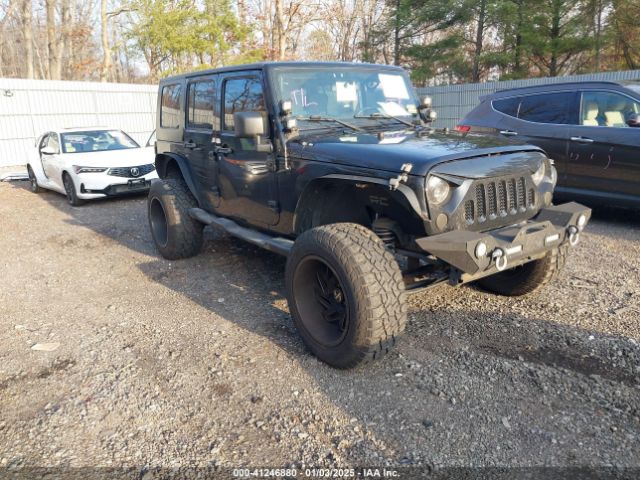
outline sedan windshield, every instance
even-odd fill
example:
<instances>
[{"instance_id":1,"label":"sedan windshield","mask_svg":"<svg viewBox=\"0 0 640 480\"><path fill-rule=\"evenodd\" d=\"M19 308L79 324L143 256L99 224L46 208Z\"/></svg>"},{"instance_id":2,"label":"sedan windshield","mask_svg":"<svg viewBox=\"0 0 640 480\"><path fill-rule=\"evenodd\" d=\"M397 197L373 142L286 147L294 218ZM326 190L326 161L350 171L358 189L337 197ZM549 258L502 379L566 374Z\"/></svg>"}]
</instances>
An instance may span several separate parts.
<instances>
[{"instance_id":1,"label":"sedan windshield","mask_svg":"<svg viewBox=\"0 0 640 480\"><path fill-rule=\"evenodd\" d=\"M417 115L417 102L411 86L404 74L390 69L350 68L337 67L330 71L318 68L279 68L274 70L272 79L276 101L292 101L292 116L303 120L312 117L322 117L346 120L357 118L385 119L402 118L409 120Z\"/></svg>"},{"instance_id":2,"label":"sedan windshield","mask_svg":"<svg viewBox=\"0 0 640 480\"><path fill-rule=\"evenodd\" d=\"M97 130L91 131L70 132L61 134L62 148L63 153L92 152L117 150L135 148L140 147L133 139L123 132L119 130Z\"/></svg>"}]
</instances>

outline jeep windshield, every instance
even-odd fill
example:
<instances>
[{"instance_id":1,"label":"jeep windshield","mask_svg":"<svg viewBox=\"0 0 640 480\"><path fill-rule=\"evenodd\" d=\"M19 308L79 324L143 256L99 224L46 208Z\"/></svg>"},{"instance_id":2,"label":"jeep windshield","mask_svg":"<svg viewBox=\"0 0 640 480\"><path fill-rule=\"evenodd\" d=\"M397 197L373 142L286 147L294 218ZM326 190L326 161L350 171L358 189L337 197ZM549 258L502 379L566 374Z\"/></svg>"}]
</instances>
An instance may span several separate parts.
<instances>
[{"instance_id":1,"label":"jeep windshield","mask_svg":"<svg viewBox=\"0 0 640 480\"><path fill-rule=\"evenodd\" d=\"M409 124L412 120L417 119L417 108L418 102L414 94L413 89L405 74L396 70L352 67L336 67L329 70L325 68L284 68L273 69L272 82L276 101L292 101L292 116L302 121L312 121L316 118L335 119L335 125L340 126L340 121L378 121L382 120Z\"/></svg>"}]
</instances>

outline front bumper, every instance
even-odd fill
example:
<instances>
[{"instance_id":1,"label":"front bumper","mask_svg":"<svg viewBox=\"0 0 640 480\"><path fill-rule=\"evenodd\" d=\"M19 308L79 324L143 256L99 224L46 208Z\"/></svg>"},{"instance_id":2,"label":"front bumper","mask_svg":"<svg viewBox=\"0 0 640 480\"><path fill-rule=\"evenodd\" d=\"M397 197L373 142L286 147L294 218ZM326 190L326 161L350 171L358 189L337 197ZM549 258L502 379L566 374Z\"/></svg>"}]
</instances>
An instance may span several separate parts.
<instances>
[{"instance_id":1,"label":"front bumper","mask_svg":"<svg viewBox=\"0 0 640 480\"><path fill-rule=\"evenodd\" d=\"M543 257L547 252L564 244L576 245L580 234L591 217L591 209L574 202L565 204L544 208L532 219L522 223L486 232L476 232L465 230L458 230L418 239L416 243L421 249L453 267L452 283L466 283Z\"/></svg>"},{"instance_id":2,"label":"front bumper","mask_svg":"<svg viewBox=\"0 0 640 480\"><path fill-rule=\"evenodd\" d=\"M143 176L135 178L122 178L104 173L83 173L75 175L74 182L78 187L78 197L84 199L90 199L111 196L124 195L147 191L149 188L151 181L157 178L157 173L154 169L153 171Z\"/></svg>"}]
</instances>

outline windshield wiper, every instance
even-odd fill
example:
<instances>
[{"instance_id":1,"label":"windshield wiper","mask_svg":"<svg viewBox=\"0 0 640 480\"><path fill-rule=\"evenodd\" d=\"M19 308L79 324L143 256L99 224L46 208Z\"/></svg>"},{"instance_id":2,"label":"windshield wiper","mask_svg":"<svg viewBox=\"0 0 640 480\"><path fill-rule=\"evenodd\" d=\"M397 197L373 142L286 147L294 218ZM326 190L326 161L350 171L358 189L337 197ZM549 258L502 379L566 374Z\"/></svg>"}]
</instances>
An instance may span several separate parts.
<instances>
[{"instance_id":1,"label":"windshield wiper","mask_svg":"<svg viewBox=\"0 0 640 480\"><path fill-rule=\"evenodd\" d=\"M305 117L299 116L295 118L298 120L302 120L320 122L334 122L351 129L357 131L365 131L357 126L341 120L331 117L324 117L317 115L310 115L312 116Z\"/></svg>"},{"instance_id":2,"label":"windshield wiper","mask_svg":"<svg viewBox=\"0 0 640 480\"><path fill-rule=\"evenodd\" d=\"M417 125L413 123L398 117L378 112L368 115L355 115L354 118L378 119L389 119L397 121L413 128L416 128Z\"/></svg>"}]
</instances>

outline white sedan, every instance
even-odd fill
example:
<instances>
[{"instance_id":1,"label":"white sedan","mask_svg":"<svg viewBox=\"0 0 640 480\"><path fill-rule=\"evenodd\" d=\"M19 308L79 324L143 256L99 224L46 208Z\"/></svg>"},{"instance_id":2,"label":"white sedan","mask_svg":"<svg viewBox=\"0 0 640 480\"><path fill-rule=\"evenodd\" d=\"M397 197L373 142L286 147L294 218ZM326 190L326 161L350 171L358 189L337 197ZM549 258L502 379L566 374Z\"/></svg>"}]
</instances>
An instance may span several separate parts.
<instances>
[{"instance_id":1,"label":"white sedan","mask_svg":"<svg viewBox=\"0 0 640 480\"><path fill-rule=\"evenodd\" d=\"M82 204L85 200L147 191L152 179L158 178L155 168L155 152L150 140L145 147L141 147L128 135L119 129L94 127L69 129L46 132L38 138L27 164L27 168L32 191L37 193L42 187L65 194L70 204L76 206Z\"/></svg>"}]
</instances>

